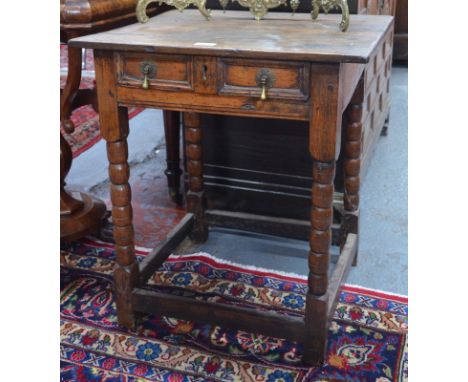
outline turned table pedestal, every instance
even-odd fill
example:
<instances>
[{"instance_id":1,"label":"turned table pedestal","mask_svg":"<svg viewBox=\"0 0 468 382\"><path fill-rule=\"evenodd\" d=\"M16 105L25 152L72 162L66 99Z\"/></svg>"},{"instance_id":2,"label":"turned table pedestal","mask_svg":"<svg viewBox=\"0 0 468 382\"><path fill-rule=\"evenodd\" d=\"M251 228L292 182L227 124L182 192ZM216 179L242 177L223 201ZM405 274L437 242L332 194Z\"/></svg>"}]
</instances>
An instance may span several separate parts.
<instances>
[{"instance_id":1,"label":"turned table pedestal","mask_svg":"<svg viewBox=\"0 0 468 382\"><path fill-rule=\"evenodd\" d=\"M182 13L171 11L158 15L145 24L136 24L119 29L71 40L69 45L94 49L101 134L107 142L112 210L118 267L114 274L118 319L121 325L131 327L135 326L135 312L146 312L221 325L247 331L299 341L304 344L303 361L317 365L323 361L326 344L328 322L334 311L340 287L358 253L359 192L363 110L364 68L393 26L393 17L352 15L349 30L344 33L338 30L339 15L320 16L318 21L312 22L309 15L270 14L261 22L254 22L243 12L214 12L210 21L203 20L197 11L186 10ZM295 317L157 293L144 288L145 283L187 235L198 243L208 239L210 225L241 221L245 229L266 225L279 234L293 230L308 230L310 246L308 257L309 273L305 317ZM201 113L308 121L309 127L308 148L313 162L310 210L310 223L289 219L276 220L268 217L206 209L204 204L203 151L211 148L202 146L203 127L200 122ZM151 107L183 112L188 183L187 214L162 243L138 264L135 255L127 143L129 130L127 108L131 106ZM344 157L344 213L340 227L333 226L333 203L336 162L342 150ZM329 278L330 254L333 236L341 250L335 269Z\"/></svg>"}]
</instances>

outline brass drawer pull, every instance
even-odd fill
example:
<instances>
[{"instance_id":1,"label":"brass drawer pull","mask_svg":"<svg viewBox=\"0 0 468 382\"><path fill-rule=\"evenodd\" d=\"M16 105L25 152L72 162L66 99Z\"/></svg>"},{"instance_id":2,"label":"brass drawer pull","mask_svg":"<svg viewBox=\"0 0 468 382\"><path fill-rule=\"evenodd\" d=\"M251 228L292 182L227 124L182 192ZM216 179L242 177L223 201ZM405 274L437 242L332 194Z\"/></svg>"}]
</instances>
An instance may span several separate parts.
<instances>
[{"instance_id":1,"label":"brass drawer pull","mask_svg":"<svg viewBox=\"0 0 468 382\"><path fill-rule=\"evenodd\" d=\"M140 68L142 75L144 76L142 86L143 89L148 89L149 87L149 79L154 78L155 78L156 72L156 65L151 62L145 61L141 63Z\"/></svg>"},{"instance_id":2,"label":"brass drawer pull","mask_svg":"<svg viewBox=\"0 0 468 382\"><path fill-rule=\"evenodd\" d=\"M260 99L263 101L267 99L267 88L271 88L273 85L275 81L275 77L271 71L267 69L262 69L257 72L256 80L257 84L261 89Z\"/></svg>"}]
</instances>

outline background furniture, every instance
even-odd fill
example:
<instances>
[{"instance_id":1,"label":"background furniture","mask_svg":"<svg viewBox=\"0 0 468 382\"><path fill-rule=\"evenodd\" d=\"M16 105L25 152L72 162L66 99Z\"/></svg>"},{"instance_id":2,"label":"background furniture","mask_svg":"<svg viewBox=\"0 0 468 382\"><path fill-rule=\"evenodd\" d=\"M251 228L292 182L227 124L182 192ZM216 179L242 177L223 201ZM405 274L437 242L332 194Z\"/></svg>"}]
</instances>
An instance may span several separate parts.
<instances>
[{"instance_id":1,"label":"background furniture","mask_svg":"<svg viewBox=\"0 0 468 382\"><path fill-rule=\"evenodd\" d=\"M69 39L76 37L110 29L136 22L135 10L136 4L136 0L60 0L60 36L61 42L67 43ZM69 118L73 110L81 106L91 104L97 110L95 91L90 89L79 90L80 81L81 81L82 50L69 47L68 52L68 74L66 83L64 88L61 92L61 123L67 133L73 132L73 123ZM150 7L147 12L151 15L155 15L157 12L155 7Z\"/></svg>"},{"instance_id":2,"label":"background furniture","mask_svg":"<svg viewBox=\"0 0 468 382\"><path fill-rule=\"evenodd\" d=\"M89 234L98 232L104 219L107 217L105 204L101 201L83 192L74 192L70 193L65 190L65 179L70 169L72 160L72 153L69 145L60 133L60 204L61 224L60 228L61 240L72 241Z\"/></svg>"},{"instance_id":3,"label":"background furniture","mask_svg":"<svg viewBox=\"0 0 468 382\"><path fill-rule=\"evenodd\" d=\"M118 267L114 273L118 318L120 325L134 327L134 312L147 312L185 319L203 321L263 334L302 341L304 345L304 361L311 364L323 363L329 318L333 314L340 286L357 254L361 149L363 138L363 121L367 121L366 95L368 62L376 74L391 50L394 20L390 17L355 16L352 29L345 33L338 31L339 17L320 15L320 23L312 23L309 15L296 15L295 20L288 20L289 14L276 13L263 22L253 22L238 12L218 13L208 22L200 19L198 11L185 10L181 15L176 11L165 12L144 25L132 25L123 29L75 39L69 43L74 47L94 48L101 133L107 144L115 244ZM204 242L208 236L208 224L222 224L234 221L248 229L254 226L274 225L280 233L307 229L311 248L308 255L309 275L305 317L283 315L149 291L143 287L149 277L169 256L188 233L195 242ZM309 189L309 225L293 219L279 220L257 215L241 216L229 212L204 208L204 151L209 152L219 144L229 147L229 138L207 145L203 139L205 128L200 113L283 119L307 123L306 147L296 147L312 158L312 183ZM188 176L187 215L162 243L138 265L135 256L127 146L129 106L145 106L184 112L185 142ZM341 254L332 276L328 277L332 234L334 178L341 177L344 190L344 215L338 230ZM341 151L343 170L337 175L337 160ZM284 136L295 131L295 125L290 125Z\"/></svg>"},{"instance_id":4,"label":"background furniture","mask_svg":"<svg viewBox=\"0 0 468 382\"><path fill-rule=\"evenodd\" d=\"M61 42L67 43L69 39L80 36L110 29L136 22L135 9L137 0L60 0L60 33ZM60 132L61 152L60 207L61 215L61 240L74 240L99 229L102 221L106 215L106 209L104 203L83 192L68 193L65 189L65 178L71 166L72 157L69 145ZM66 133L73 133L74 127L70 117L73 110L81 106L91 104L96 111L98 110L95 89L79 89L81 79L82 63L82 49L68 47L68 71L66 83L61 93L60 117L63 128ZM178 188L180 174L171 175L175 172L168 172L169 183L177 192L173 191L175 201L180 199ZM168 150L168 163L172 163L172 156L179 158L178 144L173 146L172 150ZM154 6L148 9L149 15L154 15L164 10L164 6L157 10Z\"/></svg>"},{"instance_id":5,"label":"background furniture","mask_svg":"<svg viewBox=\"0 0 468 382\"><path fill-rule=\"evenodd\" d=\"M397 0L396 8L395 23L394 48L393 56L395 61L401 61L407 64L408 58L408 0Z\"/></svg>"}]
</instances>

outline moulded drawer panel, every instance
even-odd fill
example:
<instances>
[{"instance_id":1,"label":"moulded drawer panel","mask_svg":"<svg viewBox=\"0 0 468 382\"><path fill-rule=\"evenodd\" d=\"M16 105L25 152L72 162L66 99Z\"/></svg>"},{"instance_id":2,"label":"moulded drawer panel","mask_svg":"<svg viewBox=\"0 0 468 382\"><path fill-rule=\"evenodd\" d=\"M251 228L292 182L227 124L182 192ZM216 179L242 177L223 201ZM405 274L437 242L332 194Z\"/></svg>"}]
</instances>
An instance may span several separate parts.
<instances>
[{"instance_id":1,"label":"moulded drawer panel","mask_svg":"<svg viewBox=\"0 0 468 382\"><path fill-rule=\"evenodd\" d=\"M259 97L261 93L261 87L258 81L260 73L268 73L274 79L267 89L268 98L274 99L297 100L307 100L309 93L309 64L305 63L247 60L220 59L218 72L220 76L219 80L220 88L219 93L227 95L239 95L253 97Z\"/></svg>"},{"instance_id":2,"label":"moulded drawer panel","mask_svg":"<svg viewBox=\"0 0 468 382\"><path fill-rule=\"evenodd\" d=\"M120 54L116 54L118 81L119 85L135 87L141 87L143 82L144 76L142 70L142 66L149 63L154 69L148 77L149 84L150 88L173 90L192 90L193 86L192 76L192 57L188 56L183 56L148 54L148 55L136 53L124 53Z\"/></svg>"}]
</instances>

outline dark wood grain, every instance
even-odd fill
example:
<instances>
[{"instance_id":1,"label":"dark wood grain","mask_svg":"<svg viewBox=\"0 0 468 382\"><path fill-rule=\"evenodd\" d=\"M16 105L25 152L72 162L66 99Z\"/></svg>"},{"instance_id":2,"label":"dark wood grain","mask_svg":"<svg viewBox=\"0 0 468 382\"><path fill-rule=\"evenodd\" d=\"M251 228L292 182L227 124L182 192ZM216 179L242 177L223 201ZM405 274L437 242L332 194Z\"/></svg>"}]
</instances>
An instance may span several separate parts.
<instances>
[{"instance_id":1,"label":"dark wood grain","mask_svg":"<svg viewBox=\"0 0 468 382\"><path fill-rule=\"evenodd\" d=\"M207 209L205 212L205 218L210 225L253 232L302 240L309 240L311 225L309 221L293 219L273 217L264 215L252 214L222 210ZM338 244L340 235L340 226L336 224L332 226L332 242Z\"/></svg>"},{"instance_id":2,"label":"dark wood grain","mask_svg":"<svg viewBox=\"0 0 468 382\"><path fill-rule=\"evenodd\" d=\"M395 61L402 61L407 63L408 59L408 0L396 0L395 28L393 57Z\"/></svg>"},{"instance_id":3,"label":"dark wood grain","mask_svg":"<svg viewBox=\"0 0 468 382\"><path fill-rule=\"evenodd\" d=\"M166 146L166 160L167 166L164 172L167 178L168 186L168 190L171 197L177 204L181 204L183 197L180 188L180 178L182 174L180 167L180 113L164 110L163 112L165 140Z\"/></svg>"},{"instance_id":4,"label":"dark wood grain","mask_svg":"<svg viewBox=\"0 0 468 382\"><path fill-rule=\"evenodd\" d=\"M132 23L136 22L136 17L135 12L137 0L60 0L60 26L61 32L66 34L71 31L75 32L79 30L83 34L87 34L102 30L107 30ZM154 15L168 8L166 6L158 7L152 3L148 8L148 15Z\"/></svg>"}]
</instances>

